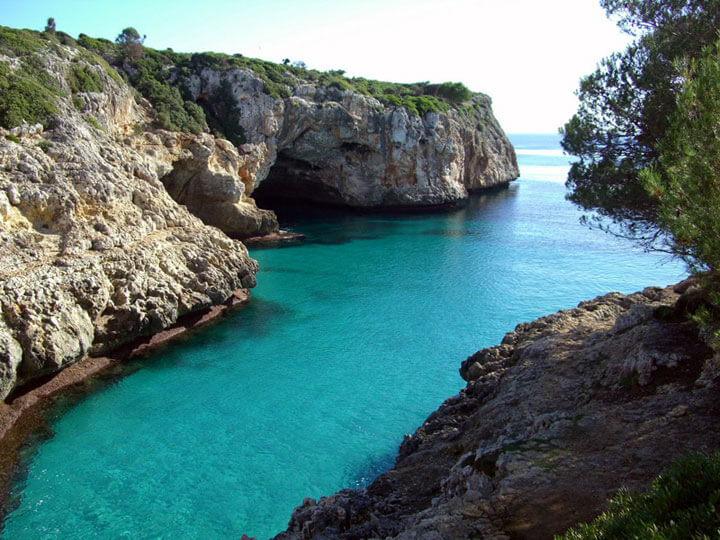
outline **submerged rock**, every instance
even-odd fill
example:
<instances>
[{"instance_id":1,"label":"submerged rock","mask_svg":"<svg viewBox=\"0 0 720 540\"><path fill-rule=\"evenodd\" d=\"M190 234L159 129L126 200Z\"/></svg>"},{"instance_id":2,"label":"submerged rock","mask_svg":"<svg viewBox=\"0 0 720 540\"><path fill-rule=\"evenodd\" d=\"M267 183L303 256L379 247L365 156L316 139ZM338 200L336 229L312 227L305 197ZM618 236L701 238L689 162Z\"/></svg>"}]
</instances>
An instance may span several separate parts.
<instances>
[{"instance_id":1,"label":"submerged rock","mask_svg":"<svg viewBox=\"0 0 720 540\"><path fill-rule=\"evenodd\" d=\"M675 304L692 282L664 289L650 288L631 295L609 294L567 310L520 325L497 346L481 350L463 362L460 370L468 385L434 412L412 436L405 436L393 469L381 475L364 490L345 490L317 501L307 499L294 511L287 530L277 536L277 540L320 538L327 539L392 538L402 539L519 538L549 538L579 521L591 520L605 508L605 500L623 485L631 489L642 489L669 461L689 450L711 451L720 445L720 433L716 428L720 411L720 362Z\"/></svg>"}]
</instances>

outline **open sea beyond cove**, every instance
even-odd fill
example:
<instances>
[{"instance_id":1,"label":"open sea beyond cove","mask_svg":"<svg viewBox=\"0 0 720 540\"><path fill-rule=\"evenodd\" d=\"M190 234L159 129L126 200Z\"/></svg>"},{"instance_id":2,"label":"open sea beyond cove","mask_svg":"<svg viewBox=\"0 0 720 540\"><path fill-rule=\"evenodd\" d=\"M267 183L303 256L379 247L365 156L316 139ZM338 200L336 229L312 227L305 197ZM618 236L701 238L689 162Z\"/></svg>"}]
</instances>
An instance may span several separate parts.
<instances>
[{"instance_id":1,"label":"open sea beyond cove","mask_svg":"<svg viewBox=\"0 0 720 540\"><path fill-rule=\"evenodd\" d=\"M239 538L243 533L263 539L284 530L293 509L306 497L318 498L346 487L362 487L391 465L404 434L413 432L434 409L465 385L457 372L462 360L480 348L498 343L516 325L610 291L628 293L650 285L665 286L686 276L684 266L664 255L645 253L626 242L579 224L580 211L564 199L568 158L561 153L558 135L510 135L518 154L522 177L505 189L473 198L465 208L442 213L351 215L325 210L289 219L283 226L306 235L307 241L284 248L250 250L261 265L251 303L207 329L129 366L127 375L99 384L97 391L83 397L65 398L50 414L51 433L28 447L17 475L0 539L110 539L115 538L218 539Z\"/></svg>"}]
</instances>

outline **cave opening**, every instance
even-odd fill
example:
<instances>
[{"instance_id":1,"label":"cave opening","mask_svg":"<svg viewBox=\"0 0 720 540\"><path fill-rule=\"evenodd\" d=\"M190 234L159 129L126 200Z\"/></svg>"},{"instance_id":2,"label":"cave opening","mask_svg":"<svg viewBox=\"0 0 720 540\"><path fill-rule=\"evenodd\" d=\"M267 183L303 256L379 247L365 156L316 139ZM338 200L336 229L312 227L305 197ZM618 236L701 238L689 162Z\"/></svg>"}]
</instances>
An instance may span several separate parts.
<instances>
[{"instance_id":1,"label":"cave opening","mask_svg":"<svg viewBox=\"0 0 720 540\"><path fill-rule=\"evenodd\" d=\"M320 210L333 207L349 209L341 194L337 189L323 181L322 175L327 175L328 171L320 168L306 161L291 156L281 150L268 175L253 192L252 196L259 207L271 209L281 217L288 214L296 215L305 214L313 214Z\"/></svg>"}]
</instances>

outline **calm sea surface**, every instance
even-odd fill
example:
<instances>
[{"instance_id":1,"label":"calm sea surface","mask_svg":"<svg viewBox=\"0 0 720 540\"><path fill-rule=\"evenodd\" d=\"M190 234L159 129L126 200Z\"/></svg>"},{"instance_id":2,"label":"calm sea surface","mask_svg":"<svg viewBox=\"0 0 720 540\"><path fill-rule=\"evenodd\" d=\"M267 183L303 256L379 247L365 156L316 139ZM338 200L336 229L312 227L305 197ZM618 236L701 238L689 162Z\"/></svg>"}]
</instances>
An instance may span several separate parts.
<instances>
[{"instance_id":1,"label":"calm sea surface","mask_svg":"<svg viewBox=\"0 0 720 540\"><path fill-rule=\"evenodd\" d=\"M51 415L52 435L27 449L0 537L8 539L126 538L213 539L237 538L244 533L263 539L285 528L293 508L305 497L320 497L344 487L364 486L392 463L403 434L412 432L441 402L464 386L457 372L461 361L476 350L497 343L515 325L613 290L628 293L649 285L667 285L685 277L684 267L666 257L642 252L625 242L579 225L580 212L564 199L564 180L569 161L560 152L557 135L512 135L523 175L507 189L473 199L466 208L448 213L345 216L325 210L312 217L289 217L289 228L307 234L307 241L292 247L251 250L261 267L252 303L213 327L137 363L128 375L99 385L99 390L81 399L65 400Z\"/></svg>"}]
</instances>

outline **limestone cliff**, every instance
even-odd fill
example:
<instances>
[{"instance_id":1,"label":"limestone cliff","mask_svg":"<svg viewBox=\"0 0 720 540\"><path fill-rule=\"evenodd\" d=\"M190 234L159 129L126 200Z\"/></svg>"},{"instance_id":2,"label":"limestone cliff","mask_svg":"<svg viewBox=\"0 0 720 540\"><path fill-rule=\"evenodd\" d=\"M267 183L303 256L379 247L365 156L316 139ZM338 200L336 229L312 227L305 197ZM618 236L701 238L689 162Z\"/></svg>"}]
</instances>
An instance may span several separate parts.
<instances>
[{"instance_id":1,"label":"limestone cliff","mask_svg":"<svg viewBox=\"0 0 720 540\"><path fill-rule=\"evenodd\" d=\"M242 127L246 142L238 148L253 163L249 181L261 193L277 196L359 207L441 205L466 199L471 191L505 184L519 175L514 149L492 114L490 99L482 94L472 95L462 108L417 115L400 106L387 106L373 97L348 89L315 84L287 74L292 93L290 97L278 99L265 94L263 80L250 69L219 70L206 67L185 80L194 100L201 102L225 87L238 111L238 123Z\"/></svg>"},{"instance_id":2,"label":"limestone cliff","mask_svg":"<svg viewBox=\"0 0 720 540\"><path fill-rule=\"evenodd\" d=\"M720 445L717 425L720 414L720 357L707 347L685 315L694 287L690 281L666 289L650 288L627 296L613 293L523 325L506 335L501 345L479 351L462 363L461 372L468 385L434 412L414 434L404 439L393 469L380 475L366 490L343 490L317 502L309 498L294 511L287 531L277 536L277 540L378 538L452 540L464 538L549 538L579 521L588 521L603 510L606 499L622 486L640 490L671 460L689 450L712 451Z\"/></svg>"},{"instance_id":3,"label":"limestone cliff","mask_svg":"<svg viewBox=\"0 0 720 540\"><path fill-rule=\"evenodd\" d=\"M15 386L59 370L89 352L101 353L138 336L155 332L175 322L179 316L226 300L236 288L254 286L257 266L241 243L208 226L173 200L161 180L181 184L209 209L219 204L238 221L255 221L250 229L273 228L274 215L255 208L236 172L243 162L233 145L205 134L194 135L136 128L148 123L154 112L145 102L136 100L131 89L98 62L75 48L55 45L14 57L0 54L0 66L11 84L21 85L23 75L39 73L57 90L56 113L47 130L40 124L0 130L0 398L4 398ZM71 72L81 69L97 82L97 91L86 92L71 88Z\"/></svg>"}]
</instances>

